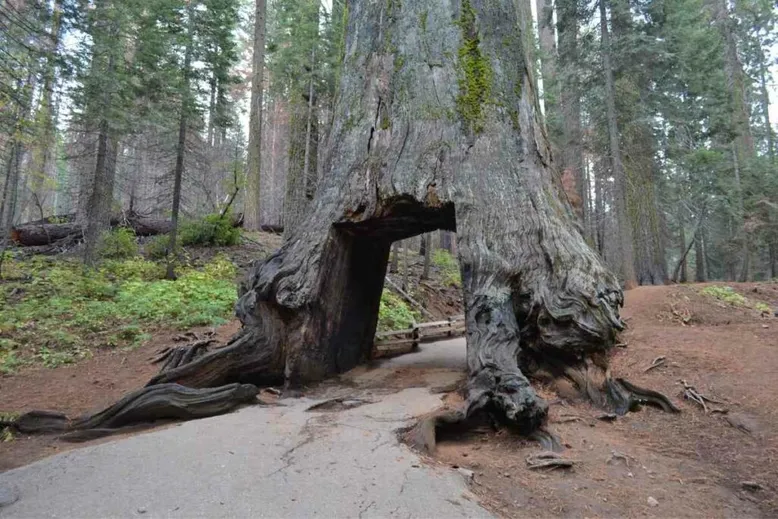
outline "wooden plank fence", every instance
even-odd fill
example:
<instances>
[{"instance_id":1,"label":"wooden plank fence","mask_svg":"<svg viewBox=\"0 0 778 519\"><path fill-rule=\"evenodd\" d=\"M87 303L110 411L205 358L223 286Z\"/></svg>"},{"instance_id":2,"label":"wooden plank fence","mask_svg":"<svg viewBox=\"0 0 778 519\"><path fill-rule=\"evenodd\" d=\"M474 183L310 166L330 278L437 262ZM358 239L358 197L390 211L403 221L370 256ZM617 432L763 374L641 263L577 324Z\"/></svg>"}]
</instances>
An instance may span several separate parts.
<instances>
[{"instance_id":1,"label":"wooden plank fence","mask_svg":"<svg viewBox=\"0 0 778 519\"><path fill-rule=\"evenodd\" d=\"M381 332L377 333L375 339L373 353L373 358L383 358L392 357L408 353L416 349L420 343L425 343L465 336L465 321L463 315L457 315L441 321L414 324L410 329Z\"/></svg>"}]
</instances>

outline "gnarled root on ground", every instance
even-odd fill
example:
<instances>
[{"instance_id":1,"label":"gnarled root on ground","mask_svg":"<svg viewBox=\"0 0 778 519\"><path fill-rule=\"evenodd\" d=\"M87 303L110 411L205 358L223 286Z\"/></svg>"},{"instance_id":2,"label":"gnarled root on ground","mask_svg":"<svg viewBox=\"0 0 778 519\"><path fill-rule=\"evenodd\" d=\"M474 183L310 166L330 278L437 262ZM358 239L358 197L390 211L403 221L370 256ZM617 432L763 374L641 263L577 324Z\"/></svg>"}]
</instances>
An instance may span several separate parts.
<instances>
[{"instance_id":1,"label":"gnarled root on ground","mask_svg":"<svg viewBox=\"0 0 778 519\"><path fill-rule=\"evenodd\" d=\"M257 401L258 388L250 384L233 383L219 387L196 389L175 384L162 384L146 387L130 393L111 406L99 412L72 419L63 414L45 411L34 411L24 414L6 424L19 432L27 434L46 433L57 433L64 434L63 439L73 441L81 441L120 432L120 428L158 420L191 419L207 417L225 413L241 405Z\"/></svg>"}]
</instances>

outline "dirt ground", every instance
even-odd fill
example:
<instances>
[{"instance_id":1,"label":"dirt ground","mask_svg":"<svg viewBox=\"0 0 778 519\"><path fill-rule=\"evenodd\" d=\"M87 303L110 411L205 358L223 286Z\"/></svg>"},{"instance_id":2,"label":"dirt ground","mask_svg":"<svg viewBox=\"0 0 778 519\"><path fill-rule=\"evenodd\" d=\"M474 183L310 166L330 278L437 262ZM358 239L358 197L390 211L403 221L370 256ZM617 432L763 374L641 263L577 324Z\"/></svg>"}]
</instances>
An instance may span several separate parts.
<instances>
[{"instance_id":1,"label":"dirt ground","mask_svg":"<svg viewBox=\"0 0 778 519\"><path fill-rule=\"evenodd\" d=\"M41 368L24 370L12 376L0 376L0 411L24 412L34 410L54 410L73 417L111 405L128 392L144 386L160 367L148 362L160 348L174 343L174 337L181 335L180 331L160 330L154 334L154 338L139 348L130 350L99 350L89 359L74 365L67 365L52 369ZM45 457L85 445L62 442L51 436L39 436L33 437L17 436L11 441L0 441L0 472L24 465ZM222 343L238 330L240 324L236 321L216 330L215 338ZM192 331L196 333L211 331L203 327ZM114 436L90 444L114 440Z\"/></svg>"},{"instance_id":2,"label":"dirt ground","mask_svg":"<svg viewBox=\"0 0 778 519\"><path fill-rule=\"evenodd\" d=\"M612 422L597 420L602 411L546 388L542 393L551 403L550 428L567 446L564 457L578 461L572 470L528 471L526 457L538 451L539 446L503 431L482 430L439 441L435 462L466 468L475 472L473 490L492 511L506 517L561 516L584 517L777 517L778 505L778 319L761 317L757 311L732 307L698 295L701 286L645 287L628 292L625 312L630 328L622 337L627 347L616 352L611 365L614 375L665 393L683 410L677 416L648 407ZM747 297L778 307L778 283L730 285ZM681 379L696 387L700 393L726 403L710 405L728 413L705 413L699 406L682 398ZM664 365L646 372L646 368L659 356L667 358Z\"/></svg>"},{"instance_id":3,"label":"dirt ground","mask_svg":"<svg viewBox=\"0 0 778 519\"><path fill-rule=\"evenodd\" d=\"M440 438L436 454L428 462L473 470L472 489L486 507L502 517L564 516L585 517L778 517L778 333L778 319L747 308L738 308L700 295L701 285L638 288L627 293L625 313L630 328L621 337L627 347L617 349L611 362L614 375L667 394L683 411L675 416L648 407L609 423L598 419L602 412L570 394L563 386L539 388L551 405L549 428L560 437L567 448L562 455L577 462L571 470L528 471L526 457L539 451L539 445L503 431L476 428L461 436ZM0 378L0 408L4 410L55 409L75 414L107 405L124 393L145 383L155 370L147 361L160 346L169 344L175 333L161 331L152 343L131 352L101 352L82 364L49 370L43 369ZM411 366L385 370L363 367L329 384L392 391L420 385L442 392L453 391L462 382L464 374L450 369ZM47 437L19 438L0 445L0 472L75 447ZM778 283L730 285L751 300L765 302L778 310ZM724 403L710 405L721 412L706 412L683 397L682 379L701 393ZM234 323L218 331L221 340L230 336L238 326ZM666 357L663 365L649 371L645 370L658 357Z\"/></svg>"}]
</instances>

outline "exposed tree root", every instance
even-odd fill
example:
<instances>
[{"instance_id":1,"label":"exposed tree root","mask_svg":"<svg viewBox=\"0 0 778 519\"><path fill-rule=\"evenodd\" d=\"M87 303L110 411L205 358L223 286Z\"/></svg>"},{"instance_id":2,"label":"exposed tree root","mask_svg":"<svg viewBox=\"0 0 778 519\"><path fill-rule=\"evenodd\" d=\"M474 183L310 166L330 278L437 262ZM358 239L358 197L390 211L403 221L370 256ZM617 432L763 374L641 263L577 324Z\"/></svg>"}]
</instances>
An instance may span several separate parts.
<instances>
[{"instance_id":1,"label":"exposed tree root","mask_svg":"<svg viewBox=\"0 0 778 519\"><path fill-rule=\"evenodd\" d=\"M257 338L257 334L252 332L239 332L226 347L198 356L192 354L192 360L163 371L148 382L147 387L167 383L175 383L194 388L206 388L232 382L250 382L256 385L272 385L284 380L283 364L280 353L271 347L267 340Z\"/></svg>"},{"instance_id":2,"label":"exposed tree root","mask_svg":"<svg viewBox=\"0 0 778 519\"><path fill-rule=\"evenodd\" d=\"M675 413L680 413L680 409L675 406L666 396L656 391L639 387L622 378L613 379L607 379L607 391L608 399L617 414L625 414L642 404L649 404L660 408L666 412Z\"/></svg>"},{"instance_id":3,"label":"exposed tree root","mask_svg":"<svg viewBox=\"0 0 778 519\"><path fill-rule=\"evenodd\" d=\"M620 415L624 415L630 411L636 410L640 405L646 404L660 408L666 412L679 413L680 411L666 396L656 391L640 387L622 378L612 378L607 365L607 358L595 356L573 366L561 366L558 361L554 363L551 370L572 382L582 396L604 410Z\"/></svg>"},{"instance_id":4,"label":"exposed tree root","mask_svg":"<svg viewBox=\"0 0 778 519\"><path fill-rule=\"evenodd\" d=\"M116 403L97 413L72 419L63 414L44 411L33 411L22 415L8 425L22 433L30 434L41 433L71 433L70 439L75 440L84 436L72 433L87 431L92 438L115 432L121 427L160 420L201 418L225 413L242 404L256 401L258 387L248 384L235 383L215 388L195 389L175 384L162 384L140 389L126 395Z\"/></svg>"}]
</instances>

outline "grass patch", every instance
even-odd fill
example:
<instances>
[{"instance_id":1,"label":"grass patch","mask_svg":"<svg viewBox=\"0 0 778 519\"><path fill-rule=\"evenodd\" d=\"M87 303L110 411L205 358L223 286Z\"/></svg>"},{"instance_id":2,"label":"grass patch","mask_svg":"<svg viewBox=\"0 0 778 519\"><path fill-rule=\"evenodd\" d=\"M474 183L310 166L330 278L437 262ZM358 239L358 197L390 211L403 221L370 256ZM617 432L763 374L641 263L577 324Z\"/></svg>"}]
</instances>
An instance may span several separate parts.
<instances>
[{"instance_id":1,"label":"grass patch","mask_svg":"<svg viewBox=\"0 0 778 519\"><path fill-rule=\"evenodd\" d=\"M457 287L461 287L461 275L457 259L445 249L437 249L433 252L432 263L440 270L442 281L444 284Z\"/></svg>"},{"instance_id":2,"label":"grass patch","mask_svg":"<svg viewBox=\"0 0 778 519\"><path fill-rule=\"evenodd\" d=\"M232 314L237 295L235 286L236 268L226 257L218 256L201 268L182 267L178 281L164 280L164 267L139 258L106 261L98 270L87 270L78 261L65 259L34 258L27 262L9 261L7 274L10 281L0 284L0 372L11 373L26 364L38 364L49 367L72 363L90 356L95 347L135 347L149 338L148 331L162 324L182 329L203 325L218 325L226 322Z\"/></svg>"},{"instance_id":3,"label":"grass patch","mask_svg":"<svg viewBox=\"0 0 778 519\"><path fill-rule=\"evenodd\" d=\"M767 304L762 302L753 302L735 291L732 287L726 286L708 286L701 290L701 294L721 301L737 307L742 307L754 309L762 314L768 315L772 315L773 311L771 307Z\"/></svg>"},{"instance_id":4,"label":"grass patch","mask_svg":"<svg viewBox=\"0 0 778 519\"><path fill-rule=\"evenodd\" d=\"M702 289L701 293L706 296L715 298L719 300L730 304L734 306L740 306L738 307L746 306L746 298L734 291L731 287L725 286L710 286Z\"/></svg>"}]
</instances>

